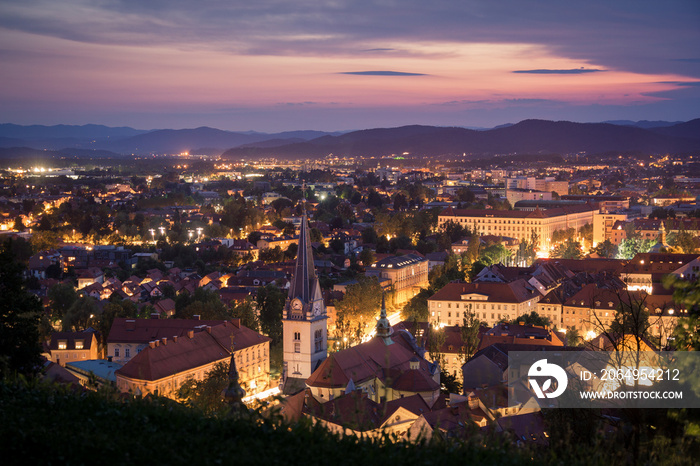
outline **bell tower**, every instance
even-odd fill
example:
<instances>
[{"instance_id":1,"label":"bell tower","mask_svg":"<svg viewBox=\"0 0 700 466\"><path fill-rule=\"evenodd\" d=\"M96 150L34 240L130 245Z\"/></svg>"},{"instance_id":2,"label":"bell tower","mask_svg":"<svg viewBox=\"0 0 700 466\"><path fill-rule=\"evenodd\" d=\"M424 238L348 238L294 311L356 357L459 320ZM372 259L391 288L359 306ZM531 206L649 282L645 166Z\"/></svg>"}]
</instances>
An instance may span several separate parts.
<instances>
[{"instance_id":1,"label":"bell tower","mask_svg":"<svg viewBox=\"0 0 700 466\"><path fill-rule=\"evenodd\" d=\"M319 282L315 271L306 212L304 211L299 237L298 250L294 272L283 312L283 352L285 385L290 378L305 381L327 356L327 316Z\"/></svg>"}]
</instances>

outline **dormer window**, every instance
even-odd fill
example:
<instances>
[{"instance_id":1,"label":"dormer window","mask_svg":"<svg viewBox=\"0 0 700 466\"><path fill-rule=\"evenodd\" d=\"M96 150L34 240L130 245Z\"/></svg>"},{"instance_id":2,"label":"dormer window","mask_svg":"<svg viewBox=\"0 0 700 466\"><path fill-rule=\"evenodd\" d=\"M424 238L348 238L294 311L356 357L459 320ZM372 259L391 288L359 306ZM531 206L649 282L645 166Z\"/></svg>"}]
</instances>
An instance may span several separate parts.
<instances>
[{"instance_id":1,"label":"dormer window","mask_svg":"<svg viewBox=\"0 0 700 466\"><path fill-rule=\"evenodd\" d=\"M67 349L67 340L59 340L58 343L58 348L59 350L63 350Z\"/></svg>"},{"instance_id":2,"label":"dormer window","mask_svg":"<svg viewBox=\"0 0 700 466\"><path fill-rule=\"evenodd\" d=\"M78 350L82 350L83 348L83 340L75 340L75 349Z\"/></svg>"}]
</instances>

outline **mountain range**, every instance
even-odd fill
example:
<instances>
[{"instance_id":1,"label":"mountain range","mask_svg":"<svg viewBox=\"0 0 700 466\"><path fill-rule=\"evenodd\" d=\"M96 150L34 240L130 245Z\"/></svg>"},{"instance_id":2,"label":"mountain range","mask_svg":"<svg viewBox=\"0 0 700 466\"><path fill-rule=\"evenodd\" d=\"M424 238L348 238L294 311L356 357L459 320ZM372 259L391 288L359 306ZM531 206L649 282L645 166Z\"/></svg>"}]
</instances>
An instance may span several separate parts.
<instances>
[{"instance_id":1,"label":"mountain range","mask_svg":"<svg viewBox=\"0 0 700 466\"><path fill-rule=\"evenodd\" d=\"M659 153L683 153L700 151L700 118L687 122L639 121L621 121L602 123L576 123L563 121L525 120L515 124L502 125L489 130L412 125L395 128L380 128L348 132L294 131L277 133L239 132L225 131L213 128L142 130L125 127L116 128L97 125L71 126L24 126L0 123L0 157L4 158L19 153L20 149L51 150L80 157L93 152L123 154L175 154L185 152L193 154L221 155L226 158L254 157L301 158L316 158L332 154L336 156L383 156L406 153L423 156L456 155L469 154L476 157L498 154L529 153L597 153L613 151Z\"/></svg>"}]
</instances>

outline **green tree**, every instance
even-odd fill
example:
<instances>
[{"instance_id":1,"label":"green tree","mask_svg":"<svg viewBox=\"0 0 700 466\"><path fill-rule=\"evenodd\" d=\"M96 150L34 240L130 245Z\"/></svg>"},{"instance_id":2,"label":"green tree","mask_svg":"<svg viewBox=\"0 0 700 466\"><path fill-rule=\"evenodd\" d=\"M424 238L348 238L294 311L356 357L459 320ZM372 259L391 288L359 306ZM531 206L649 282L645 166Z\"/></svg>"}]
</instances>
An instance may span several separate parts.
<instances>
[{"instance_id":1,"label":"green tree","mask_svg":"<svg viewBox=\"0 0 700 466\"><path fill-rule=\"evenodd\" d=\"M40 362L40 352L38 324L42 313L41 304L38 298L26 290L22 278L23 267L15 258L11 251L10 242L4 242L0 247L0 309L0 380L14 373L32 374L38 369Z\"/></svg>"},{"instance_id":2,"label":"green tree","mask_svg":"<svg viewBox=\"0 0 700 466\"><path fill-rule=\"evenodd\" d=\"M374 320L379 313L381 304L382 289L376 277L367 277L360 274L357 278L358 282L347 286L346 292L343 298L336 302L337 318L342 324L341 335L337 335L341 341L346 337L351 343L360 341L374 329Z\"/></svg>"},{"instance_id":3,"label":"green tree","mask_svg":"<svg viewBox=\"0 0 700 466\"><path fill-rule=\"evenodd\" d=\"M229 370L230 364L227 362L221 362L214 365L211 371L208 372L202 380L197 380L193 378L189 378L182 384L177 393L177 396L182 402L207 414L213 414L227 409L222 393L227 388L229 381Z\"/></svg>"},{"instance_id":4,"label":"green tree","mask_svg":"<svg viewBox=\"0 0 700 466\"><path fill-rule=\"evenodd\" d=\"M551 325L549 318L545 316L541 316L535 311L531 311L531 314L524 314L514 319L511 323L517 325L521 322L527 325L539 326L547 328Z\"/></svg>"},{"instance_id":5,"label":"green tree","mask_svg":"<svg viewBox=\"0 0 700 466\"><path fill-rule=\"evenodd\" d=\"M272 339L272 344L277 344L282 341L282 318L286 295L282 290L274 284L270 284L259 288L256 297L256 305L259 312L260 327L263 333Z\"/></svg>"},{"instance_id":6,"label":"green tree","mask_svg":"<svg viewBox=\"0 0 700 466\"><path fill-rule=\"evenodd\" d=\"M241 324L257 332L260 330L260 325L258 317L255 310L252 298L249 297L244 300L233 303L230 309L230 313L231 317L238 318L241 320Z\"/></svg>"},{"instance_id":7,"label":"green tree","mask_svg":"<svg viewBox=\"0 0 700 466\"><path fill-rule=\"evenodd\" d=\"M552 253L552 257L558 258L569 259L581 259L583 255L581 248L581 243L568 238L565 242L556 245Z\"/></svg>"},{"instance_id":8,"label":"green tree","mask_svg":"<svg viewBox=\"0 0 700 466\"><path fill-rule=\"evenodd\" d=\"M601 257L606 258L612 258L616 255L617 251L617 246L612 243L609 239L607 239L600 243L593 248L591 252L596 254Z\"/></svg>"},{"instance_id":9,"label":"green tree","mask_svg":"<svg viewBox=\"0 0 700 466\"><path fill-rule=\"evenodd\" d=\"M410 299L404 306L401 312L401 318L405 321L410 321L425 322L429 321L428 298L434 294L431 290L422 288L419 293Z\"/></svg>"},{"instance_id":10,"label":"green tree","mask_svg":"<svg viewBox=\"0 0 700 466\"><path fill-rule=\"evenodd\" d=\"M647 253L656 244L656 240L652 240L642 239L638 237L629 237L621 241L618 247L618 251L616 255L616 259L632 259L637 253Z\"/></svg>"},{"instance_id":11,"label":"green tree","mask_svg":"<svg viewBox=\"0 0 700 466\"><path fill-rule=\"evenodd\" d=\"M64 331L82 331L92 326L96 327L100 317L100 311L94 298L87 296L80 296L71 306L66 312L62 321L62 327Z\"/></svg>"},{"instance_id":12,"label":"green tree","mask_svg":"<svg viewBox=\"0 0 700 466\"><path fill-rule=\"evenodd\" d=\"M460 353L464 363L468 360L477 352L480 341L479 334L480 328L482 327L483 323L477 319L470 303L468 309L464 315L462 325L460 328L460 334L463 345L460 349Z\"/></svg>"},{"instance_id":13,"label":"green tree","mask_svg":"<svg viewBox=\"0 0 700 466\"><path fill-rule=\"evenodd\" d=\"M63 317L71 307L78 300L78 295L74 287L71 283L58 283L50 288L47 294L49 302L48 307L52 322L56 322L63 319Z\"/></svg>"}]
</instances>

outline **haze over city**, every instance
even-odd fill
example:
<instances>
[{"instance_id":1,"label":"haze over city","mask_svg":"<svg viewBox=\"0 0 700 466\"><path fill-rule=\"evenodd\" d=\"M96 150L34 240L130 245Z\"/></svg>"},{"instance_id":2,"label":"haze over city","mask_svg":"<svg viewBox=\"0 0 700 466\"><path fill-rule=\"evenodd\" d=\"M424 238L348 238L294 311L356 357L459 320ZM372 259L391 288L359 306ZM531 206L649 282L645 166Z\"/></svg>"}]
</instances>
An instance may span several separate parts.
<instances>
[{"instance_id":1,"label":"haze over city","mask_svg":"<svg viewBox=\"0 0 700 466\"><path fill-rule=\"evenodd\" d=\"M298 129L345 130L418 124L477 127L490 127L529 118L586 122L624 119L684 121L696 118L700 100L700 27L700 3L688 0L661 2L418 2L220 2L117 2L32 0L3 2L0 7L0 55L4 64L0 72L0 121L21 124L101 124L146 129L209 126L229 130L281 131Z\"/></svg>"}]
</instances>

